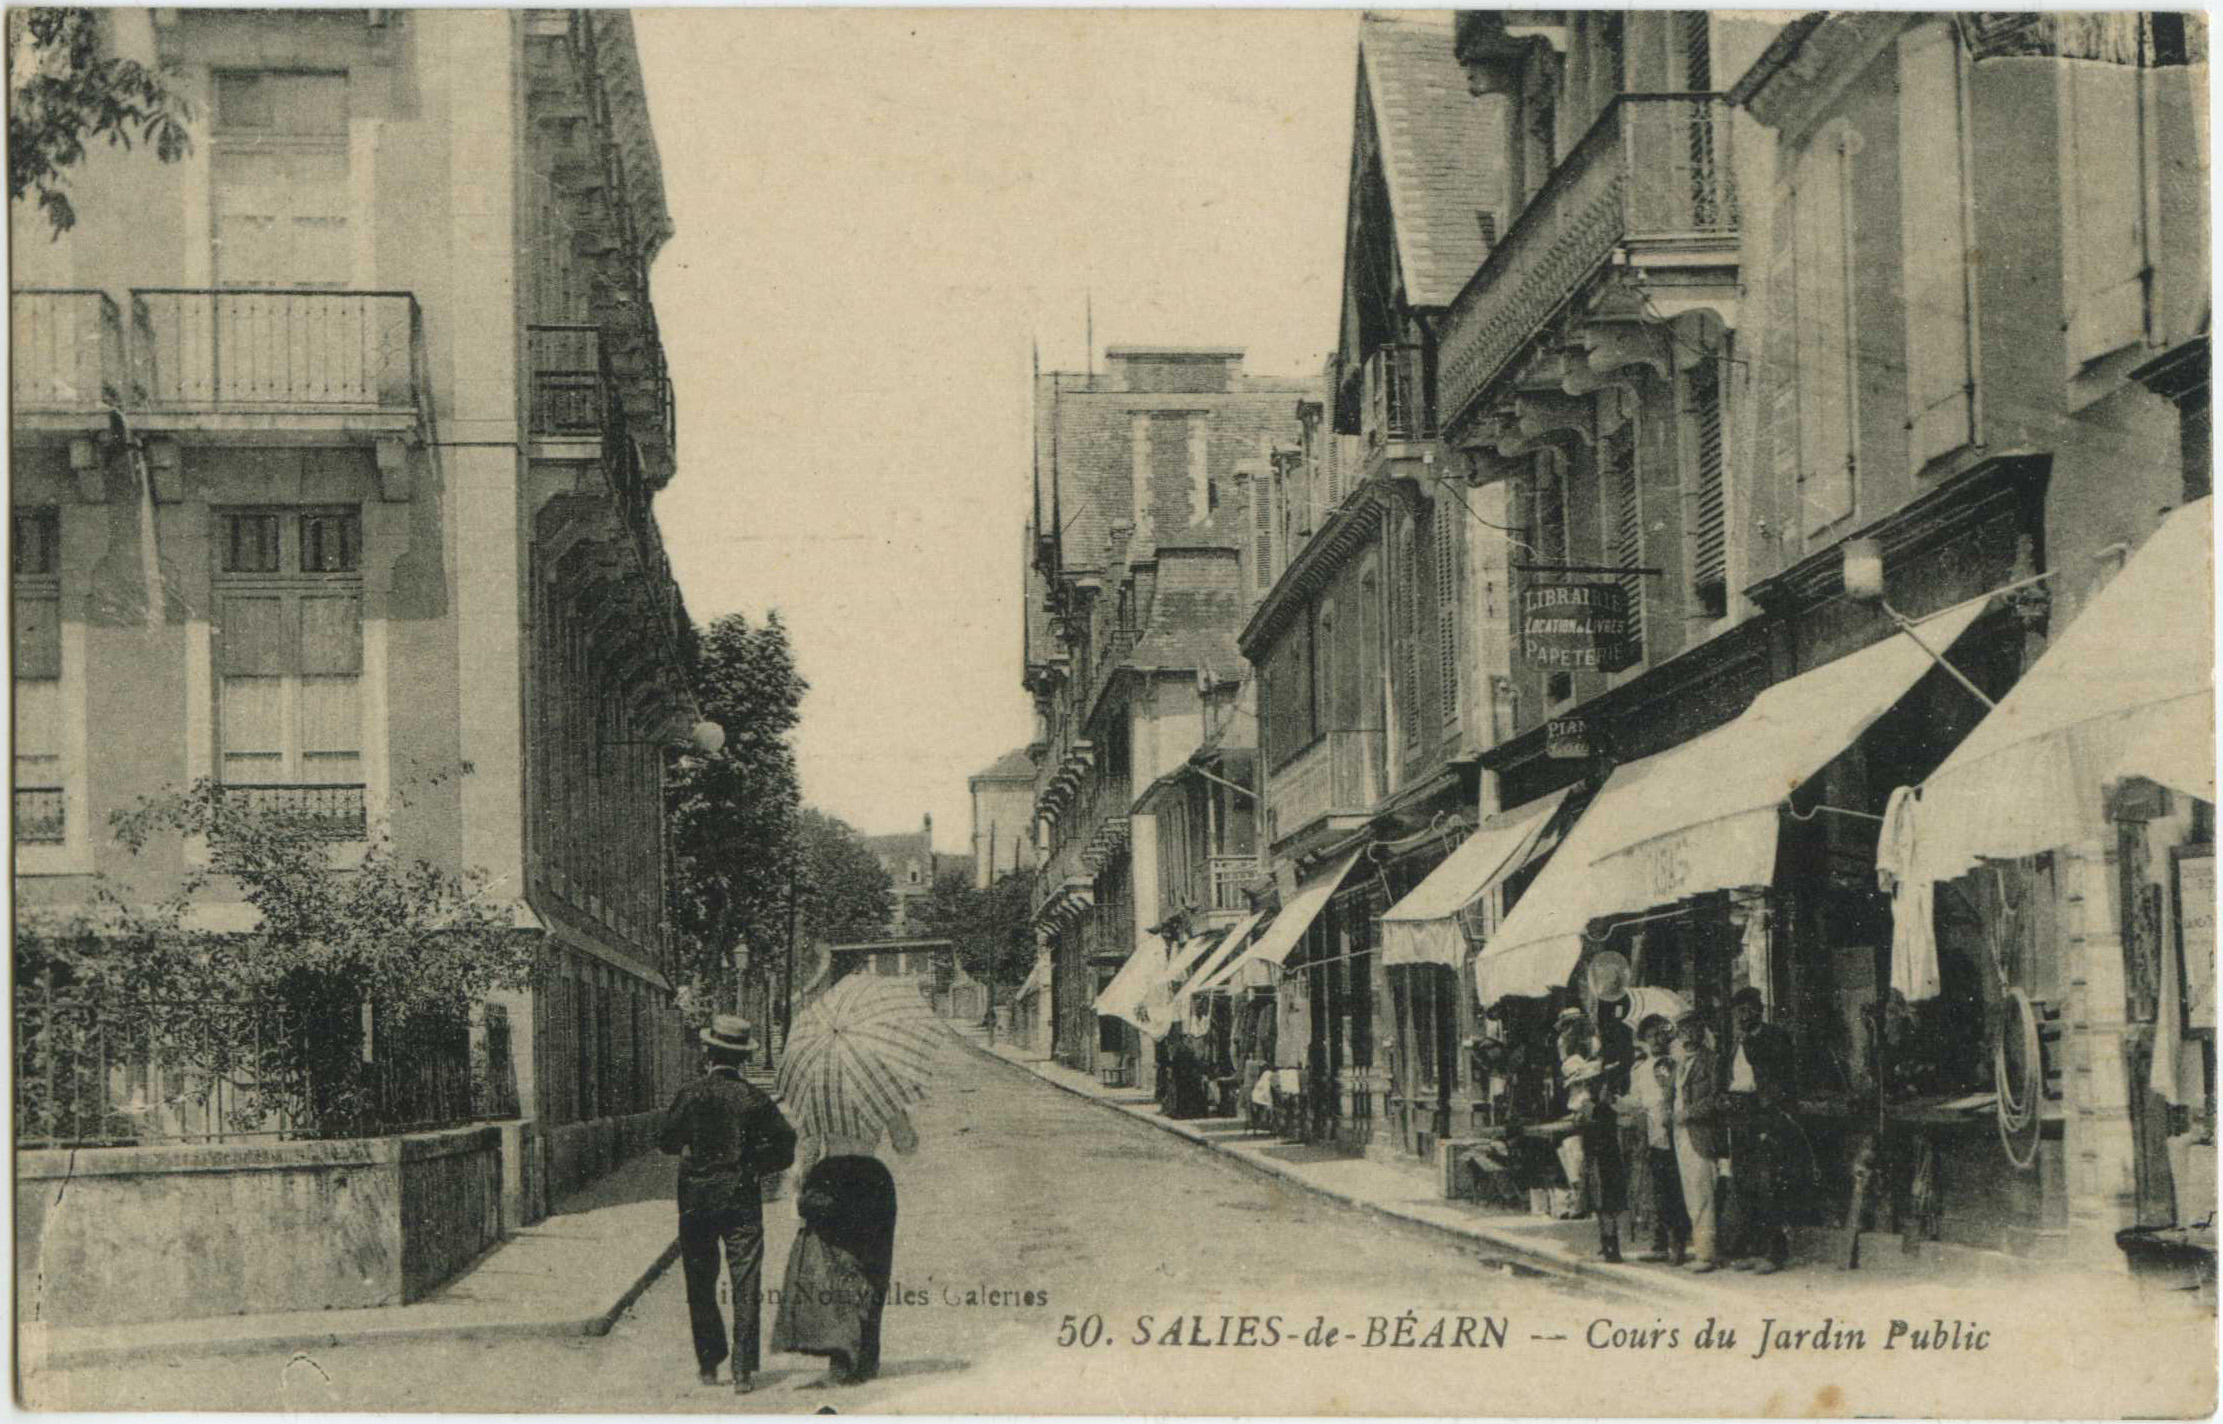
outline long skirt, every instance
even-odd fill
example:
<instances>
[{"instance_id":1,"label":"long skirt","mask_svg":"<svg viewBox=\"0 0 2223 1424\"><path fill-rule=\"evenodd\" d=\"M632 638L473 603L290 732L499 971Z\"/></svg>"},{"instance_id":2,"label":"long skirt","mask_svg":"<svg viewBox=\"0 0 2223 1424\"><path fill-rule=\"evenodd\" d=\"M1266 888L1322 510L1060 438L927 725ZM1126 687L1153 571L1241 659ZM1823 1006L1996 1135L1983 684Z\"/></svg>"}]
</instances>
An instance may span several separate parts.
<instances>
[{"instance_id":1,"label":"long skirt","mask_svg":"<svg viewBox=\"0 0 2223 1424\"><path fill-rule=\"evenodd\" d=\"M874 1377L879 1365L882 1315L890 1282L897 1203L894 1179L883 1164L869 1156L836 1156L819 1161L805 1176L797 1196L803 1225L789 1256L771 1346L775 1350L829 1357L837 1375L853 1383Z\"/></svg>"}]
</instances>

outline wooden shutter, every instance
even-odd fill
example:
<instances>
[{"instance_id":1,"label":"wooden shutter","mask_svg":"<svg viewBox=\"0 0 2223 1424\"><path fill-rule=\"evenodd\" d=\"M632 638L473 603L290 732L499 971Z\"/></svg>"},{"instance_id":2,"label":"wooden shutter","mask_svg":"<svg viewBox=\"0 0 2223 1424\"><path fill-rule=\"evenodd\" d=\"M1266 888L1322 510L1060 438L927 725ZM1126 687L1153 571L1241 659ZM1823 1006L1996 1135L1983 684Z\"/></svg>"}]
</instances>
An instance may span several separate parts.
<instances>
[{"instance_id":1,"label":"wooden shutter","mask_svg":"<svg viewBox=\"0 0 2223 1424\"><path fill-rule=\"evenodd\" d=\"M2141 72L2129 66L2086 60L2063 60L2058 62L2062 75L2061 142L2067 247L2069 352L2072 362L2086 363L2143 338L2145 333L2146 223L2146 172L2141 116Z\"/></svg>"},{"instance_id":2,"label":"wooden shutter","mask_svg":"<svg viewBox=\"0 0 2223 1424\"><path fill-rule=\"evenodd\" d=\"M1800 164L1796 217L1799 353L1797 363L1800 397L1802 530L1810 536L1849 516L1854 509L1855 411L1854 392L1856 338L1852 316L1853 235L1846 195L1851 156L1843 133L1826 133L1817 139Z\"/></svg>"},{"instance_id":3,"label":"wooden shutter","mask_svg":"<svg viewBox=\"0 0 2223 1424\"><path fill-rule=\"evenodd\" d=\"M301 639L299 671L312 676L356 676L362 671L362 651L360 595L353 591L316 592L299 594Z\"/></svg>"},{"instance_id":4,"label":"wooden shutter","mask_svg":"<svg viewBox=\"0 0 2223 1424\"><path fill-rule=\"evenodd\" d=\"M1761 334L1763 349L1762 372L1766 402L1765 433L1769 451L1768 486L1773 502L1802 490L1802 448L1799 405L1800 384L1797 361L1802 343L1799 337L1797 275L1797 205L1795 189L1781 189L1774 206L1767 276L1766 314ZM1777 520L1796 526L1796 513Z\"/></svg>"},{"instance_id":5,"label":"wooden shutter","mask_svg":"<svg viewBox=\"0 0 2223 1424\"><path fill-rule=\"evenodd\" d=\"M1713 90L1710 49L1710 11L1687 11L1676 13L1676 26L1683 71L1683 81L1679 87L1686 91L1701 93Z\"/></svg>"},{"instance_id":6,"label":"wooden shutter","mask_svg":"<svg viewBox=\"0 0 2223 1424\"><path fill-rule=\"evenodd\" d=\"M1420 571L1418 567L1416 517L1409 513L1400 518L1398 553L1394 584L1396 603L1395 633L1397 662L1401 684L1396 690L1404 745L1409 749L1418 744L1420 731L1419 696L1421 657L1417 611Z\"/></svg>"},{"instance_id":7,"label":"wooden shutter","mask_svg":"<svg viewBox=\"0 0 2223 1424\"><path fill-rule=\"evenodd\" d=\"M1611 543L1611 563L1622 568L1639 568L1644 562L1643 522L1633 422L1624 424L1604 442L1602 456ZM1628 646L1631 662L1641 662L1644 655L1644 577L1636 572L1618 575L1618 582L1626 597L1628 612Z\"/></svg>"},{"instance_id":8,"label":"wooden shutter","mask_svg":"<svg viewBox=\"0 0 2223 1424\"><path fill-rule=\"evenodd\" d=\"M1902 269L1905 275L1910 457L1914 469L1973 440L1971 321L1960 64L1951 24L1939 22L1906 33L1899 44Z\"/></svg>"},{"instance_id":9,"label":"wooden shutter","mask_svg":"<svg viewBox=\"0 0 2223 1424\"><path fill-rule=\"evenodd\" d=\"M299 609L285 593L275 591L223 592L218 602L216 669L221 677L280 677L300 670Z\"/></svg>"},{"instance_id":10,"label":"wooden shutter","mask_svg":"<svg viewBox=\"0 0 2223 1424\"><path fill-rule=\"evenodd\" d=\"M1540 451L1534 457L1533 473L1536 504L1536 554L1538 563L1563 564L1569 562L1564 475L1558 453L1550 451Z\"/></svg>"},{"instance_id":11,"label":"wooden shutter","mask_svg":"<svg viewBox=\"0 0 2223 1424\"><path fill-rule=\"evenodd\" d=\"M1439 702L1443 721L1453 720L1458 713L1459 551L1461 528L1456 504L1439 501L1431 516L1434 551L1434 569Z\"/></svg>"},{"instance_id":12,"label":"wooden shutter","mask_svg":"<svg viewBox=\"0 0 2223 1424\"><path fill-rule=\"evenodd\" d=\"M15 616L14 675L20 679L58 679L61 675L60 611L58 597L32 595L18 589L14 601Z\"/></svg>"},{"instance_id":13,"label":"wooden shutter","mask_svg":"<svg viewBox=\"0 0 2223 1424\"><path fill-rule=\"evenodd\" d=\"M1726 587L1726 541L1724 415L1719 360L1709 355L1692 368L1688 377L1693 431L1695 503L1691 536L1691 580L1694 590Z\"/></svg>"},{"instance_id":14,"label":"wooden shutter","mask_svg":"<svg viewBox=\"0 0 2223 1424\"><path fill-rule=\"evenodd\" d=\"M1253 556L1255 568L1255 587L1262 592L1269 589L1274 581L1273 555L1272 487L1275 476L1262 473L1252 481L1252 498L1254 514Z\"/></svg>"}]
</instances>

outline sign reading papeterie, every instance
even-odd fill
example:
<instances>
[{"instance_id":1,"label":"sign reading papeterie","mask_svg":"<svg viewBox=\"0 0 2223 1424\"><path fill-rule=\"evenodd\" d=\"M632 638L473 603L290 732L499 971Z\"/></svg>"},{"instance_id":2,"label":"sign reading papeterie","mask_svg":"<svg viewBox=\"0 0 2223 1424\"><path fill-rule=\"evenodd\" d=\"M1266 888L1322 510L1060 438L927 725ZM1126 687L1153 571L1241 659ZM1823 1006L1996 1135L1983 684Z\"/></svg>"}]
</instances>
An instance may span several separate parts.
<instances>
[{"instance_id":1,"label":"sign reading papeterie","mask_svg":"<svg viewBox=\"0 0 2223 1424\"><path fill-rule=\"evenodd\" d=\"M1556 671L1618 671L1631 663L1627 593L1621 585L1610 583L1563 583L1527 588L1522 593L1521 645L1526 662Z\"/></svg>"}]
</instances>

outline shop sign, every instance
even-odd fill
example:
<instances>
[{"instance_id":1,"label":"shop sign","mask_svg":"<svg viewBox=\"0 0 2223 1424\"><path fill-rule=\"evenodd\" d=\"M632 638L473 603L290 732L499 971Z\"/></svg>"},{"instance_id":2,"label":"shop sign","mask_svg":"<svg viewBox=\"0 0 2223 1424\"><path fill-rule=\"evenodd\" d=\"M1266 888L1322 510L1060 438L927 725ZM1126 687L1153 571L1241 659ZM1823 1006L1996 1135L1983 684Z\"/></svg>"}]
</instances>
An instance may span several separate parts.
<instances>
[{"instance_id":1,"label":"shop sign","mask_svg":"<svg viewBox=\"0 0 2223 1424\"><path fill-rule=\"evenodd\" d=\"M1586 760L1594 754L1588 719L1584 717L1547 719L1546 759Z\"/></svg>"},{"instance_id":2,"label":"shop sign","mask_svg":"<svg viewBox=\"0 0 2223 1424\"><path fill-rule=\"evenodd\" d=\"M1522 594L1521 642L1525 661L1555 671L1617 671L1631 665L1627 591L1618 583L1565 583L1526 588Z\"/></svg>"}]
</instances>

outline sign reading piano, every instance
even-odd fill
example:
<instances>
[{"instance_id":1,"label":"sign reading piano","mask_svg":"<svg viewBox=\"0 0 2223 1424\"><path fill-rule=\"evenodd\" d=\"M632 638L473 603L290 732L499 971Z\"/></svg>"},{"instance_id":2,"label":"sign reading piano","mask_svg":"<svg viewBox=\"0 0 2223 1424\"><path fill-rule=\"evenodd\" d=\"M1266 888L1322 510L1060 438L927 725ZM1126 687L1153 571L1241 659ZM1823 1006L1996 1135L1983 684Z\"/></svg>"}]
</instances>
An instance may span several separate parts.
<instances>
[{"instance_id":1,"label":"sign reading piano","mask_svg":"<svg viewBox=\"0 0 2223 1424\"><path fill-rule=\"evenodd\" d=\"M1615 583L1568 583L1528 587L1522 594L1521 645L1526 662L1556 671L1618 671L1633 664L1626 589Z\"/></svg>"}]
</instances>

